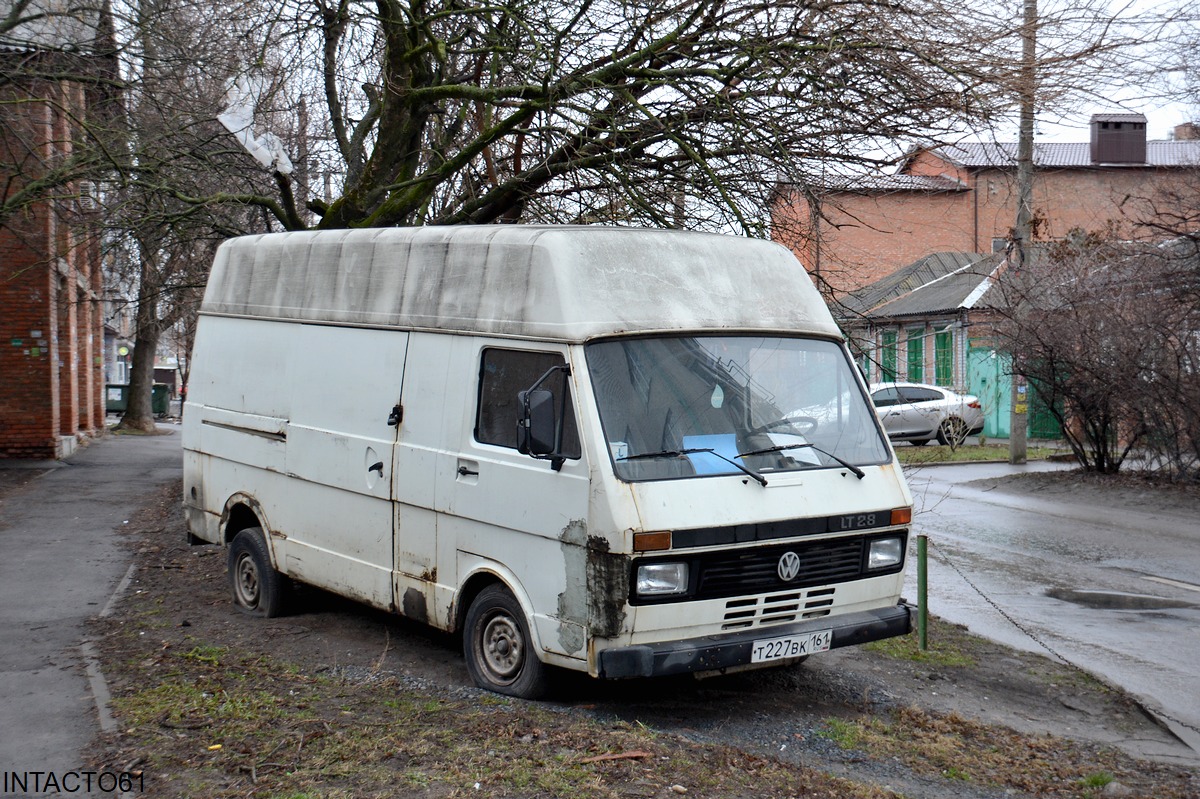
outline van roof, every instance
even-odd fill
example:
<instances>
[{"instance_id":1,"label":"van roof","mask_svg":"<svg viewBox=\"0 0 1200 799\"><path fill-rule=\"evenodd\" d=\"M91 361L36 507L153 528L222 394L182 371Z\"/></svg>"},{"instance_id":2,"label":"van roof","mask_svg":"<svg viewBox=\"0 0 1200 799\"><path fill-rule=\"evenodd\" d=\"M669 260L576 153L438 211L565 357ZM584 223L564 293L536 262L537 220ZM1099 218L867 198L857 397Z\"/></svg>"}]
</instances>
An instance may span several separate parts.
<instances>
[{"instance_id":1,"label":"van roof","mask_svg":"<svg viewBox=\"0 0 1200 799\"><path fill-rule=\"evenodd\" d=\"M621 333L691 330L797 332L839 337L838 328L802 266L788 249L766 241L703 233L614 227L490 225L341 230L268 234L231 239L218 248L201 313L337 324L482 333L576 342Z\"/></svg>"}]
</instances>

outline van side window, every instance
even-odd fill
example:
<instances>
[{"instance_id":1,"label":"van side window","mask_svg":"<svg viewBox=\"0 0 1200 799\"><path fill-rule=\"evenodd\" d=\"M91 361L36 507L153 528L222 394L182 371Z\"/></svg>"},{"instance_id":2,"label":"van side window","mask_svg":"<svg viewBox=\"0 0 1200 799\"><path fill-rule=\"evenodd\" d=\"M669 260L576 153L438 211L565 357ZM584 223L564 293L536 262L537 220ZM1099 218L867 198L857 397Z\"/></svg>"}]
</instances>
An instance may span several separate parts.
<instances>
[{"instance_id":1,"label":"van side window","mask_svg":"<svg viewBox=\"0 0 1200 799\"><path fill-rule=\"evenodd\" d=\"M564 360L560 354L553 353L487 348L482 355L475 437L478 442L517 449L518 393L527 389L553 366L564 365ZM582 456L574 410L565 376L559 371L550 377L539 387L552 391L557 409L566 391L566 418L563 431L562 455L575 460Z\"/></svg>"}]
</instances>

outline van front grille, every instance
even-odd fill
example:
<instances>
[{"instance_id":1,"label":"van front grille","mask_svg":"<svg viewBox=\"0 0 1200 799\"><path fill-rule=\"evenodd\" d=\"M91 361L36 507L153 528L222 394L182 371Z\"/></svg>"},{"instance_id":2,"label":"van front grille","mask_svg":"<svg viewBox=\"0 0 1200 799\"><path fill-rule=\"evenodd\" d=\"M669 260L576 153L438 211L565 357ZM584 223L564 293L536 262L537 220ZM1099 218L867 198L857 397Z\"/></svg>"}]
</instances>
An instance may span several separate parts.
<instances>
[{"instance_id":1,"label":"van front grille","mask_svg":"<svg viewBox=\"0 0 1200 799\"><path fill-rule=\"evenodd\" d=\"M899 572L905 567L903 561L890 568L873 570L868 574L866 568L866 555L870 542L876 538L896 536L906 539L906 530L757 547L691 553L678 553L633 561L633 568L649 562L682 560L687 563L691 577L687 593L659 599L631 596L632 604L648 604L767 595L778 596L778 612L773 615L781 619L790 613L803 613L810 610L799 606L792 608L787 597L797 600L806 589L832 585ZM793 557L788 558L791 573L780 563L790 552ZM781 571L791 578L784 580ZM730 609L736 613L738 605ZM747 603L758 601L747 598Z\"/></svg>"},{"instance_id":2,"label":"van front grille","mask_svg":"<svg viewBox=\"0 0 1200 799\"><path fill-rule=\"evenodd\" d=\"M731 600L727 602L722 630L733 630L799 621L828 615L834 600L835 588L819 588L806 593L802 591L759 597Z\"/></svg>"},{"instance_id":3,"label":"van front grille","mask_svg":"<svg viewBox=\"0 0 1200 799\"><path fill-rule=\"evenodd\" d=\"M706 599L737 595L778 591L850 581L862 577L865 539L861 537L854 537L738 551L710 553L699 559L700 573L695 598ZM785 582L778 576L780 558L789 551L799 556L799 571L793 580Z\"/></svg>"}]
</instances>

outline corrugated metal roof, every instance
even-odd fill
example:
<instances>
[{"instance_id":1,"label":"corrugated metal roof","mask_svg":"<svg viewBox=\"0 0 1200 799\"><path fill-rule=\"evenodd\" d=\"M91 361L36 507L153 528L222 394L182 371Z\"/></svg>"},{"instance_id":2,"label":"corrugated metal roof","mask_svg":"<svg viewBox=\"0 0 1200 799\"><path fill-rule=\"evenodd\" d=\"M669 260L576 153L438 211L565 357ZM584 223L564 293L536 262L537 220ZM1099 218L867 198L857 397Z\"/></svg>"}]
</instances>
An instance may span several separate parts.
<instances>
[{"instance_id":1,"label":"corrugated metal roof","mask_svg":"<svg viewBox=\"0 0 1200 799\"><path fill-rule=\"evenodd\" d=\"M941 252L929 255L847 296L841 303L840 315L845 317L874 316L876 309L889 302L972 265L980 263L979 270L990 271L998 261L998 256L984 256L977 253L961 252Z\"/></svg>"},{"instance_id":2,"label":"corrugated metal roof","mask_svg":"<svg viewBox=\"0 0 1200 799\"><path fill-rule=\"evenodd\" d=\"M992 256L963 267L957 271L919 287L908 293L873 309L870 315L875 318L923 316L958 312L971 306L978 307L985 298L992 274L1001 260L1001 256Z\"/></svg>"},{"instance_id":3,"label":"corrugated metal roof","mask_svg":"<svg viewBox=\"0 0 1200 799\"><path fill-rule=\"evenodd\" d=\"M1142 114L1138 113L1099 113L1091 115L1090 122L1120 122L1145 123L1149 120Z\"/></svg>"},{"instance_id":4,"label":"corrugated metal roof","mask_svg":"<svg viewBox=\"0 0 1200 799\"><path fill-rule=\"evenodd\" d=\"M952 177L898 174L899 175L873 175L849 177L842 179L826 180L823 187L833 190L851 192L905 191L930 192L966 191L968 187L965 183Z\"/></svg>"},{"instance_id":5,"label":"corrugated metal roof","mask_svg":"<svg viewBox=\"0 0 1200 799\"><path fill-rule=\"evenodd\" d=\"M939 147L930 152L959 166L970 168L1005 167L1015 168L1017 161L1017 143L964 143ZM1183 140L1179 141L1147 141L1146 164L1121 164L1112 166L1133 167L1200 167L1200 140ZM1085 168L1098 166L1091 161L1090 144L1086 142L1073 143L1036 143L1034 149L1034 162L1036 166L1046 168Z\"/></svg>"}]
</instances>

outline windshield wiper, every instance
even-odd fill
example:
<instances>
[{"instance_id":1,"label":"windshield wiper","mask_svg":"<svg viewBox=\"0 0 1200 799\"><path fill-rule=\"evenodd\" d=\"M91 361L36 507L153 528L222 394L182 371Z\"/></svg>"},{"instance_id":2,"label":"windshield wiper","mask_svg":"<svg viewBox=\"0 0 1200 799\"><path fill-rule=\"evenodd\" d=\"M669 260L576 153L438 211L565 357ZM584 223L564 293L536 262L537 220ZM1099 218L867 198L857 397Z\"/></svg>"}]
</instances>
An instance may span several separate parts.
<instances>
[{"instance_id":1,"label":"windshield wiper","mask_svg":"<svg viewBox=\"0 0 1200 799\"><path fill-rule=\"evenodd\" d=\"M797 443L791 444L779 445L737 454L738 458L802 448L809 448L830 458L856 475L861 481L865 476L865 472L858 467L835 455L810 443Z\"/></svg>"},{"instance_id":2,"label":"windshield wiper","mask_svg":"<svg viewBox=\"0 0 1200 799\"><path fill-rule=\"evenodd\" d=\"M768 483L765 477L740 463L723 455L712 448L690 448L686 449L657 451L659 452L640 453L619 458L616 460L624 461L665 457L683 457L690 454L701 453L709 453L728 463L752 478L765 487Z\"/></svg>"}]
</instances>

